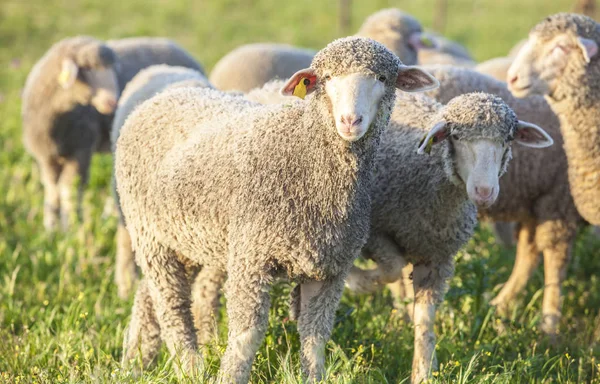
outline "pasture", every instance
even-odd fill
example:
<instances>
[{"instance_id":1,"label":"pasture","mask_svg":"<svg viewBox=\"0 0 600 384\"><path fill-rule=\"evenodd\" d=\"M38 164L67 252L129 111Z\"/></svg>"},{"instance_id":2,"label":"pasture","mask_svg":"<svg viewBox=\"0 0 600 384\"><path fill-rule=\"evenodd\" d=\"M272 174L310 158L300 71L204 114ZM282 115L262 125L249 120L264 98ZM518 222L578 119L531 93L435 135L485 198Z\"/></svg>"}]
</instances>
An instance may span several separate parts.
<instances>
[{"instance_id":1,"label":"pasture","mask_svg":"<svg viewBox=\"0 0 600 384\"><path fill-rule=\"evenodd\" d=\"M24 150L21 138L20 93L31 66L56 40L81 33L104 39L146 35L171 37L188 50L210 71L219 58L240 44L261 41L276 41L317 49L342 34L338 26L338 2L331 0L278 1L274 0L103 0L1 0L0 5L0 383L176 383L166 347L155 367L137 379L120 367L123 332L128 322L132 301L119 300L113 280L114 267L116 215L103 215L105 201L110 194L111 156L95 155L84 203L84 221L67 233L46 234L42 224L43 192L35 162ZM486 227L480 227L476 235L457 257L456 275L436 318L437 352L441 370L433 374L433 383L600 383L600 240L585 229L579 235L564 287L563 315L560 338L553 344L538 329L542 306L543 270L539 267L523 295L515 304L510 320L499 319L488 304L511 273L515 250L499 247ZM328 383L393 383L409 381L413 348L413 328L393 308L389 291L368 295L356 295L346 291L337 314L336 325L327 349ZM478 61L503 55L547 14L572 10L572 0L450 0L445 35L467 46ZM279 284L274 288L269 331L253 365L252 383L301 383L296 325L288 319L289 284ZM356 31L366 16L381 8L394 6L413 14L428 28L432 23L435 0L377 0L352 2L350 34ZM225 313L222 309L219 339L207 349L207 377L217 372L227 337Z\"/></svg>"}]
</instances>

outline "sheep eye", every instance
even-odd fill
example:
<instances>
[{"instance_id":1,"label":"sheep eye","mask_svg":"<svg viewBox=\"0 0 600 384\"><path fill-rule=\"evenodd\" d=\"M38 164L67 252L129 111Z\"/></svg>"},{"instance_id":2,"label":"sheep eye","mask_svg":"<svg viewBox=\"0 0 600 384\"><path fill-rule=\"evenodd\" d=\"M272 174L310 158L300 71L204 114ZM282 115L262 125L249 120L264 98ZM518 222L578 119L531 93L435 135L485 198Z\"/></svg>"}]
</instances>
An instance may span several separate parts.
<instances>
[{"instance_id":1,"label":"sheep eye","mask_svg":"<svg viewBox=\"0 0 600 384\"><path fill-rule=\"evenodd\" d=\"M381 75L378 77L378 80L381 82L385 82L387 78L385 77L387 76Z\"/></svg>"}]
</instances>

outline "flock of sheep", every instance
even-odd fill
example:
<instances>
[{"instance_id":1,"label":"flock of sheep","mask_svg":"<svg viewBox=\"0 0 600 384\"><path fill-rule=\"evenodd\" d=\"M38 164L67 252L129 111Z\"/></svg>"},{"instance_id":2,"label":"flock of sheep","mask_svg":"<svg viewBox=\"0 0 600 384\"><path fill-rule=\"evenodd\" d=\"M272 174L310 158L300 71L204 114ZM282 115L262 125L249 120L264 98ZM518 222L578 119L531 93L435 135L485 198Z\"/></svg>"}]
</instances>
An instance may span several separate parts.
<instances>
[{"instance_id":1,"label":"flock of sheep","mask_svg":"<svg viewBox=\"0 0 600 384\"><path fill-rule=\"evenodd\" d=\"M277 44L254 44L238 48L219 61L208 80L199 62L172 41L156 38L136 38L104 42L91 37L67 38L53 45L29 73L23 96L22 114L25 146L38 162L44 190L44 224L47 230L67 229L78 216L93 152L114 151L114 187L120 222L117 235L116 282L124 299L137 287L131 319L124 342L123 363L134 369L152 364L163 341L182 364L179 368L190 375L203 370L199 346L212 341L221 288L226 296L229 322L227 350L221 360L219 382L247 383L252 363L267 329L271 284L280 277L297 283L290 296L290 312L299 324L302 372L311 383L323 379L325 346L333 328L335 313L345 285L358 292L373 292L388 284L398 303L412 300L406 312L415 329L412 383L422 382L436 369L434 323L436 305L441 302L454 271L454 257L472 236L478 219L516 223L517 248L514 272L491 304L505 312L528 281L543 252L545 273L542 328L550 337L559 333L561 287L577 230L588 223L600 226L600 114L597 105L600 95L599 24L584 16L558 13L540 22L512 55L477 65L463 47L442 37L425 33L417 19L396 9L386 9L369 16L355 36L335 40L318 52ZM359 254L375 261L377 268L366 270L352 264ZM136 285L136 264L144 276ZM71 191L79 178L77 196Z\"/></svg>"}]
</instances>

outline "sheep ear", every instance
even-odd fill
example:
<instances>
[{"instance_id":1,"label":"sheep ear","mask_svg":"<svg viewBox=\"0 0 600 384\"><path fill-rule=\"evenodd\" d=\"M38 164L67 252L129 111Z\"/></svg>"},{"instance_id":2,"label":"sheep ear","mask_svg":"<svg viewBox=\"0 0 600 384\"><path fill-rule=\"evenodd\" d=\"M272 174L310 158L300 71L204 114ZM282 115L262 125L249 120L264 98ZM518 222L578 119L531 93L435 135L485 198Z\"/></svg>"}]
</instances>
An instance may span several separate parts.
<instances>
[{"instance_id":1,"label":"sheep ear","mask_svg":"<svg viewBox=\"0 0 600 384\"><path fill-rule=\"evenodd\" d=\"M408 43L414 50L418 51L422 49L434 49L438 48L437 43L431 36L426 33L418 32L413 32L408 39Z\"/></svg>"},{"instance_id":2,"label":"sheep ear","mask_svg":"<svg viewBox=\"0 0 600 384\"><path fill-rule=\"evenodd\" d=\"M517 129L515 138L515 142L527 147L536 148L543 148L551 146L554 142L552 138L548 134L548 133L538 126L534 124L527 122L522 121L518 121Z\"/></svg>"},{"instance_id":3,"label":"sheep ear","mask_svg":"<svg viewBox=\"0 0 600 384\"><path fill-rule=\"evenodd\" d=\"M280 92L282 96L296 96L304 99L304 97L314 91L315 86L317 81L317 76L314 70L310 68L306 68L299 71L292 75L282 88Z\"/></svg>"},{"instance_id":4,"label":"sheep ear","mask_svg":"<svg viewBox=\"0 0 600 384\"><path fill-rule=\"evenodd\" d=\"M589 63L592 57L593 58L598 52L598 47L597 43L593 40L585 38L579 37L578 38L578 45L582 52L587 63Z\"/></svg>"},{"instance_id":5,"label":"sheep ear","mask_svg":"<svg viewBox=\"0 0 600 384\"><path fill-rule=\"evenodd\" d=\"M396 88L406 92L421 92L431 90L437 88L439 84L438 80L426 71L416 66L408 66L400 65L396 81Z\"/></svg>"},{"instance_id":6,"label":"sheep ear","mask_svg":"<svg viewBox=\"0 0 600 384\"><path fill-rule=\"evenodd\" d=\"M62 88L67 89L71 87L74 84L78 74L78 67L73 60L69 59L63 59L61 71L57 79Z\"/></svg>"},{"instance_id":7,"label":"sheep ear","mask_svg":"<svg viewBox=\"0 0 600 384\"><path fill-rule=\"evenodd\" d=\"M447 138L449 134L446 121L442 120L435 124L431 130L421 139L417 152L419 154L423 154L425 153L430 154L433 145L441 142Z\"/></svg>"}]
</instances>

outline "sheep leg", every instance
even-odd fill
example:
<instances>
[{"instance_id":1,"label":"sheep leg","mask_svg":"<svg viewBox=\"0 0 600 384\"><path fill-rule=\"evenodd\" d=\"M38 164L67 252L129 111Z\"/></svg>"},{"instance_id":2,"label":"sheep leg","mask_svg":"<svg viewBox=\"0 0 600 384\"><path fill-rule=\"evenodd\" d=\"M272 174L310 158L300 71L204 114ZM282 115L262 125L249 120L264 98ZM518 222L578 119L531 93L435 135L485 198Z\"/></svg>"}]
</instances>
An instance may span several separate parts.
<instances>
[{"instance_id":1,"label":"sheep leg","mask_svg":"<svg viewBox=\"0 0 600 384\"><path fill-rule=\"evenodd\" d=\"M342 275L333 279L321 282L313 281L301 284L300 292L300 311L298 323L298 329L301 341L301 361L303 373L309 382L320 382L323 378L325 371L324 365L325 361L325 346L331 335L335 319L335 315L344 287L344 279Z\"/></svg>"},{"instance_id":2,"label":"sheep leg","mask_svg":"<svg viewBox=\"0 0 600 384\"><path fill-rule=\"evenodd\" d=\"M508 280L504 285L499 293L489 304L496 306L500 315L505 317L508 316L509 308L518 294L522 291L537 266L539 262L539 252L535 242L536 224L534 221L521 223L519 231L515 263L511 274Z\"/></svg>"},{"instance_id":3,"label":"sheep leg","mask_svg":"<svg viewBox=\"0 0 600 384\"><path fill-rule=\"evenodd\" d=\"M447 281L452 277L454 270L453 258L450 257L447 262L438 263L420 264L414 265L413 272L413 282L415 293L414 316L414 331L415 335L414 344L414 354L412 367L411 382L417 384L427 379L433 370L437 370L437 361L435 353L435 346L436 340L433 327L435 318L436 305L440 303L445 293L447 286Z\"/></svg>"},{"instance_id":4,"label":"sheep leg","mask_svg":"<svg viewBox=\"0 0 600 384\"><path fill-rule=\"evenodd\" d=\"M141 363L142 369L149 367L154 360L161 346L160 327L155 313L153 304L146 281L142 280L138 287L135 298L130 322L125 332L123 356L122 361L122 365L131 365L139 352L141 355Z\"/></svg>"},{"instance_id":5,"label":"sheep leg","mask_svg":"<svg viewBox=\"0 0 600 384\"><path fill-rule=\"evenodd\" d=\"M61 223L63 230L67 230L71 224L73 211L75 212L79 221L82 217L81 210L83 198L83 194L88 181L90 163L91 161L91 152L86 151L78 154L75 158L67 160L63 167L59 182L61 215ZM77 178L79 178L77 185L77 201L74 208L72 195L72 191Z\"/></svg>"},{"instance_id":6,"label":"sheep leg","mask_svg":"<svg viewBox=\"0 0 600 384\"><path fill-rule=\"evenodd\" d=\"M60 208L60 197L58 185L58 181L62 170L60 164L53 159L39 159L38 161L42 183L44 188L44 216L43 220L45 229L48 231L52 231L56 229Z\"/></svg>"},{"instance_id":7,"label":"sheep leg","mask_svg":"<svg viewBox=\"0 0 600 384\"><path fill-rule=\"evenodd\" d=\"M127 299L129 296L135 282L137 274L134 255L132 249L130 235L121 219L117 229L117 243L115 273L115 280L118 290L118 294L121 299Z\"/></svg>"},{"instance_id":8,"label":"sheep leg","mask_svg":"<svg viewBox=\"0 0 600 384\"><path fill-rule=\"evenodd\" d=\"M545 283L542 310L543 318L541 327L544 332L554 339L558 334L558 328L561 316L561 287L566 275L567 269L571 255L573 241L576 233L573 229L569 228L561 221L547 221L539 226L536 238L539 247L543 250L544 262L544 277Z\"/></svg>"},{"instance_id":9,"label":"sheep leg","mask_svg":"<svg viewBox=\"0 0 600 384\"><path fill-rule=\"evenodd\" d=\"M368 245L365 248L368 257L374 260L378 264L375 269L366 270L353 266L346 281L347 287L351 290L360 293L371 293L380 289L386 284L392 283L400 279L402 270L406 264L400 249L394 241L386 236L379 236L370 240Z\"/></svg>"},{"instance_id":10,"label":"sheep leg","mask_svg":"<svg viewBox=\"0 0 600 384\"><path fill-rule=\"evenodd\" d=\"M393 306L404 318L405 322L412 322L414 313L414 289L412 276L413 268L412 264L407 263L402 270L402 276L400 280L387 285L390 290L393 300Z\"/></svg>"},{"instance_id":11,"label":"sheep leg","mask_svg":"<svg viewBox=\"0 0 600 384\"><path fill-rule=\"evenodd\" d=\"M149 247L139 247L139 238L135 251L145 253L140 261L160 326L162 338L170 351L171 356L178 358L176 366L180 374L185 373L196 375L201 367L202 359L197 347L196 335L191 310L191 287L186 268L178 258L176 254L171 250L155 244Z\"/></svg>"},{"instance_id":12,"label":"sheep leg","mask_svg":"<svg viewBox=\"0 0 600 384\"><path fill-rule=\"evenodd\" d=\"M192 290L193 294L193 303L192 310L197 331L199 345L207 344L213 339L216 334L220 299L220 290L225 279L225 273L217 268L203 267L194 281Z\"/></svg>"},{"instance_id":13,"label":"sheep leg","mask_svg":"<svg viewBox=\"0 0 600 384\"><path fill-rule=\"evenodd\" d=\"M252 363L268 327L268 317L270 305L270 288L271 278L261 271L238 266L228 268L228 276L225 285L225 295L227 302L227 312L229 319L228 341L226 350L222 358L219 374L219 383L247 383L249 379Z\"/></svg>"}]
</instances>

